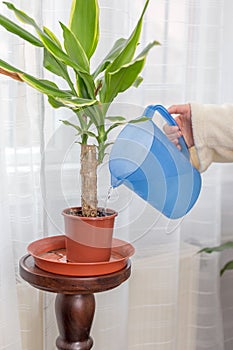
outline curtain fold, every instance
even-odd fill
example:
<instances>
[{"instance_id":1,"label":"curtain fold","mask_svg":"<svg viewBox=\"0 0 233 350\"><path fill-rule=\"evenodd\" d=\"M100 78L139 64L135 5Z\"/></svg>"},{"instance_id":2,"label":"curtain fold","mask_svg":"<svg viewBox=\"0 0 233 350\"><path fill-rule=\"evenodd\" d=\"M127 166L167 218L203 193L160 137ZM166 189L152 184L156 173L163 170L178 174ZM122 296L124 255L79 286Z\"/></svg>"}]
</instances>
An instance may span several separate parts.
<instances>
[{"instance_id":1,"label":"curtain fold","mask_svg":"<svg viewBox=\"0 0 233 350\"><path fill-rule=\"evenodd\" d=\"M219 277L219 268L231 255L211 255L197 254L201 247L216 245L232 237L232 164L214 164L202 175L203 185L201 194L194 208L185 218L178 220L167 219L130 191L122 186L112 192L108 205L119 211L114 236L132 243L137 250L132 260L132 275L128 282L113 290L96 295L96 312L91 333L94 339L93 349L112 350L124 349L133 350L231 350L233 345L232 332L232 273ZM40 292L22 281L18 273L18 260L25 254L28 243L41 237L63 233L62 208L78 204L80 194L79 161L79 148L72 130L62 125L59 120L71 118L71 114L61 109L54 111L40 94L20 83L0 76L0 210L0 225L2 241L0 248L0 350L55 350L55 340L58 334L54 312L54 294ZM158 0L150 2L145 18L141 41L142 45L155 39L161 42L161 46L155 47L150 53L143 74L144 81L138 89L133 88L119 97L112 107L113 115L125 115L129 118L140 116L148 104L161 104L165 106L192 101L203 103L215 103L232 102L231 84L233 51L230 44L232 28L231 16L233 4L225 0L216 1ZM101 42L92 63L96 65L118 37L127 37L136 23L145 1L100 0ZM0 28L1 41L0 46L1 58L37 76L41 76L40 66L43 52L34 48ZM71 0L49 0L29 3L25 0L15 0L14 4L26 11L61 37L61 32L58 21L68 22ZM99 205L105 203L110 183L107 158L99 170ZM5 5L0 4L0 13L10 15ZM154 122L160 123L158 115L154 115ZM114 131L111 137L113 142L118 132Z\"/></svg>"}]
</instances>

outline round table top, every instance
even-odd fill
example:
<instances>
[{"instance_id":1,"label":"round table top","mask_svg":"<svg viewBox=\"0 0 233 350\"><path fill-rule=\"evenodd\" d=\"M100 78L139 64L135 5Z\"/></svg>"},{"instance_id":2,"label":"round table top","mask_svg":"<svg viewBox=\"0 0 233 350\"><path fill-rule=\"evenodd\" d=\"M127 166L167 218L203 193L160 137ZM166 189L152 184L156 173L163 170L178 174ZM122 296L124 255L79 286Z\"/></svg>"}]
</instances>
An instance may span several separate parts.
<instances>
[{"instance_id":1,"label":"round table top","mask_svg":"<svg viewBox=\"0 0 233 350\"><path fill-rule=\"evenodd\" d=\"M122 269L118 271L108 274L97 276L80 277L76 276L68 276L51 273L43 270L37 267L34 262L34 258L29 254L27 254L20 259L19 266L19 271L22 278L34 287L42 290L52 292L66 294L87 294L105 291L115 288L128 279L131 273L131 263L128 259L126 266Z\"/></svg>"}]
</instances>

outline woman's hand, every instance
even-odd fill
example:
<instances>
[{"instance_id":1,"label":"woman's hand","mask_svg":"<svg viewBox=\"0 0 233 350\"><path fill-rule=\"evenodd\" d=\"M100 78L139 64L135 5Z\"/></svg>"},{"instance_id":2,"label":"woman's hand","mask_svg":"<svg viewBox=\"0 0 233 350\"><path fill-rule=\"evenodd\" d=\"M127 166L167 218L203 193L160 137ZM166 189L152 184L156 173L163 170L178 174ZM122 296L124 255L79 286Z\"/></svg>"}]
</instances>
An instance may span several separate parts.
<instances>
[{"instance_id":1,"label":"woman's hand","mask_svg":"<svg viewBox=\"0 0 233 350\"><path fill-rule=\"evenodd\" d=\"M181 149L181 146L179 144L179 137L182 135L184 138L188 148L192 147L194 144L191 119L191 109L189 104L184 104L180 105L174 105L168 108L168 112L171 114L178 114L178 115L175 119L179 127L175 126L171 126L167 124L164 126L164 130L168 138L176 145L178 149Z\"/></svg>"}]
</instances>

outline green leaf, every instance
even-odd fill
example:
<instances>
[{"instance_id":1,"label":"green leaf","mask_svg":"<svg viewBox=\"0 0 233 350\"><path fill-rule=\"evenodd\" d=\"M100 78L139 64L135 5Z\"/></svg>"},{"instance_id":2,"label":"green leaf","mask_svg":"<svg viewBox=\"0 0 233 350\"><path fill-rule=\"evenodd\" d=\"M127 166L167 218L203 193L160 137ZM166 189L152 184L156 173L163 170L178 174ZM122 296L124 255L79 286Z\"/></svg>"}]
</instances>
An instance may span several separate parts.
<instances>
[{"instance_id":1,"label":"green leaf","mask_svg":"<svg viewBox=\"0 0 233 350\"><path fill-rule=\"evenodd\" d=\"M79 108L91 105L96 103L96 100L86 99L80 98L76 96L72 95L72 93L64 90L60 90L53 82L46 80L36 78L28 74L24 73L18 73L22 80L26 82L29 85L40 92L49 96L53 96L57 101L63 103L66 107L73 108Z\"/></svg>"},{"instance_id":2,"label":"green leaf","mask_svg":"<svg viewBox=\"0 0 233 350\"><path fill-rule=\"evenodd\" d=\"M220 275L223 275L224 272L228 270L233 270L233 261L228 261L230 262L227 262L221 270L220 273Z\"/></svg>"},{"instance_id":3,"label":"green leaf","mask_svg":"<svg viewBox=\"0 0 233 350\"><path fill-rule=\"evenodd\" d=\"M28 42L34 45L39 47L43 47L43 45L40 40L30 33L21 27L2 15L0 15L0 25L1 25L8 31L14 34L15 34Z\"/></svg>"},{"instance_id":4,"label":"green leaf","mask_svg":"<svg viewBox=\"0 0 233 350\"><path fill-rule=\"evenodd\" d=\"M39 28L36 23L34 19L29 16L24 12L16 8L12 3L8 2L3 2L10 10L14 11L15 14L18 19L22 22L26 24L28 24L34 26L35 28Z\"/></svg>"},{"instance_id":5,"label":"green leaf","mask_svg":"<svg viewBox=\"0 0 233 350\"><path fill-rule=\"evenodd\" d=\"M45 47L52 55L53 56L62 63L71 67L72 67L82 80L82 85L83 83L87 92L87 96L82 94L83 97L94 99L94 89L95 89L93 77L87 72L86 72L84 68L80 66L77 62L73 61L71 57L64 52L52 39L42 32L38 33Z\"/></svg>"},{"instance_id":6,"label":"green leaf","mask_svg":"<svg viewBox=\"0 0 233 350\"><path fill-rule=\"evenodd\" d=\"M122 51L108 67L107 70L108 73L111 72L118 70L124 65L130 62L132 59L136 50L137 46L138 45L142 27L143 18L146 10L149 3L149 0L147 0L145 4L141 15L139 21L138 21L136 26L128 40L125 43L125 45Z\"/></svg>"},{"instance_id":7,"label":"green leaf","mask_svg":"<svg viewBox=\"0 0 233 350\"><path fill-rule=\"evenodd\" d=\"M91 124L89 124L87 123L87 119L83 111L84 110L77 110L79 111L75 111L82 130L88 130L88 126L89 128Z\"/></svg>"},{"instance_id":8,"label":"green leaf","mask_svg":"<svg viewBox=\"0 0 233 350\"><path fill-rule=\"evenodd\" d=\"M69 27L76 37L80 43L89 59L95 51L96 47L98 43L99 35L99 9L97 0L90 0L86 1L80 0L73 0L71 10Z\"/></svg>"},{"instance_id":9,"label":"green leaf","mask_svg":"<svg viewBox=\"0 0 233 350\"><path fill-rule=\"evenodd\" d=\"M81 135L87 135L96 139L97 138L96 134L87 130L85 130L81 132Z\"/></svg>"},{"instance_id":10,"label":"green leaf","mask_svg":"<svg viewBox=\"0 0 233 350\"><path fill-rule=\"evenodd\" d=\"M74 94L76 94L76 91L68 73L67 66L60 61L55 57L45 48L44 49L44 56L43 65L46 69L55 74L62 77L64 79L65 79ZM59 41L56 37L54 33L49 30L48 28L44 27L44 30L47 35L54 41L55 41L58 46L61 47L61 45Z\"/></svg>"},{"instance_id":11,"label":"green leaf","mask_svg":"<svg viewBox=\"0 0 233 350\"><path fill-rule=\"evenodd\" d=\"M116 128L116 127L121 126L127 123L125 122L117 122L113 124L106 130L106 134L107 136L110 132L111 131Z\"/></svg>"},{"instance_id":12,"label":"green leaf","mask_svg":"<svg viewBox=\"0 0 233 350\"><path fill-rule=\"evenodd\" d=\"M90 74L81 72L77 72L78 76L77 83L79 90L81 96L94 99L95 97L95 86L93 77Z\"/></svg>"},{"instance_id":13,"label":"green leaf","mask_svg":"<svg viewBox=\"0 0 233 350\"><path fill-rule=\"evenodd\" d=\"M62 46L59 40L53 32L48 28L44 26L43 29L45 33L46 34L55 42L58 47L62 48Z\"/></svg>"},{"instance_id":14,"label":"green leaf","mask_svg":"<svg viewBox=\"0 0 233 350\"><path fill-rule=\"evenodd\" d=\"M135 119L133 119L129 121L128 122L128 123L135 124L143 122L145 122L151 119L152 118L149 118L145 116Z\"/></svg>"},{"instance_id":15,"label":"green leaf","mask_svg":"<svg viewBox=\"0 0 233 350\"><path fill-rule=\"evenodd\" d=\"M55 97L56 98L68 98L73 95L63 90L60 90L55 83L50 81L36 78L26 73L22 73L24 74L19 74L23 81L24 81L29 85L35 89L39 91L44 94Z\"/></svg>"},{"instance_id":16,"label":"green leaf","mask_svg":"<svg viewBox=\"0 0 233 350\"><path fill-rule=\"evenodd\" d=\"M147 55L152 47L153 47L158 43L155 41L148 44L140 54L138 55L136 59L124 65L117 70L113 72L111 72L107 69L105 73L105 77L103 81L103 85L101 90L99 94L100 96L101 102L108 103L112 101L117 95L117 94L126 90L131 86L135 84L136 86L140 83L142 78L138 77L144 66Z\"/></svg>"},{"instance_id":17,"label":"green leaf","mask_svg":"<svg viewBox=\"0 0 233 350\"><path fill-rule=\"evenodd\" d=\"M124 47L127 40L123 38L119 38L114 44L112 48L96 69L93 74L94 78L96 78L101 72L105 70L112 61L117 57Z\"/></svg>"},{"instance_id":18,"label":"green leaf","mask_svg":"<svg viewBox=\"0 0 233 350\"><path fill-rule=\"evenodd\" d=\"M36 30L40 38L42 43L49 52L59 60L66 65L70 66L78 71L82 71L85 72L85 70L69 57L62 49L60 44L58 40L52 32L47 28L44 29L44 32L40 29L35 20L30 17L26 14L20 10L17 9L13 4L6 2L4 3L12 10L13 10L18 18L25 23L30 25L34 27Z\"/></svg>"},{"instance_id":19,"label":"green leaf","mask_svg":"<svg viewBox=\"0 0 233 350\"><path fill-rule=\"evenodd\" d=\"M75 90L71 81L68 74L67 68L63 63L58 60L46 49L44 49L44 58L43 65L46 69L55 74L62 77L63 78L68 82L69 82L69 86L73 88L72 89L74 92Z\"/></svg>"},{"instance_id":20,"label":"green leaf","mask_svg":"<svg viewBox=\"0 0 233 350\"><path fill-rule=\"evenodd\" d=\"M81 71L85 72L81 66L80 66L75 62L58 46L55 41L52 40L52 39L42 32L38 32L38 36L39 35L42 42L47 50L54 56L59 60L66 65L70 66L76 70L77 71Z\"/></svg>"},{"instance_id":21,"label":"green leaf","mask_svg":"<svg viewBox=\"0 0 233 350\"><path fill-rule=\"evenodd\" d=\"M101 109L100 109L98 104L96 104L85 108L83 111L86 117L90 119L91 123L94 124L99 130L99 127L104 125L104 117L102 113Z\"/></svg>"},{"instance_id":22,"label":"green leaf","mask_svg":"<svg viewBox=\"0 0 233 350\"><path fill-rule=\"evenodd\" d=\"M44 32L40 29L35 20L28 16L27 14L20 10L16 8L13 4L6 2L5 3L9 9L13 10L18 18L23 22L34 27L36 30L41 40L42 44L53 56L66 65L70 66L74 69L78 71L82 71L85 72L85 70L74 61L63 51L61 46L60 43L56 37L48 28L44 28ZM51 65L48 64L48 66L51 70Z\"/></svg>"},{"instance_id":23,"label":"green leaf","mask_svg":"<svg viewBox=\"0 0 233 350\"><path fill-rule=\"evenodd\" d=\"M64 41L64 45L67 53L71 59L79 65L85 72L89 73L90 68L89 66L89 62L85 52L80 44L78 40L72 32L64 24L60 22L61 28L62 26Z\"/></svg>"},{"instance_id":24,"label":"green leaf","mask_svg":"<svg viewBox=\"0 0 233 350\"><path fill-rule=\"evenodd\" d=\"M78 131L78 135L82 135L80 136L86 135L90 137L96 138L96 135L92 132L83 127L83 126L81 127L68 121L69 120L61 120L62 123L67 126L71 126L77 130ZM86 127L88 126L86 125L85 125Z\"/></svg>"},{"instance_id":25,"label":"green leaf","mask_svg":"<svg viewBox=\"0 0 233 350\"><path fill-rule=\"evenodd\" d=\"M98 101L90 99L86 99L74 96L70 94L65 97L57 97L56 99L61 102L66 106L73 109L79 109L85 107L90 106L96 103Z\"/></svg>"},{"instance_id":26,"label":"green leaf","mask_svg":"<svg viewBox=\"0 0 233 350\"><path fill-rule=\"evenodd\" d=\"M90 100L77 97L73 96L68 96L64 98L59 97L55 97L49 96L49 98L48 98L50 103L54 108L65 107L69 108L73 110L82 109L87 106L91 105L97 101L93 100Z\"/></svg>"},{"instance_id":27,"label":"green leaf","mask_svg":"<svg viewBox=\"0 0 233 350\"><path fill-rule=\"evenodd\" d=\"M105 119L110 121L113 122L120 121L124 121L125 123L126 119L127 118L120 116L108 116L110 117L106 117Z\"/></svg>"},{"instance_id":28,"label":"green leaf","mask_svg":"<svg viewBox=\"0 0 233 350\"><path fill-rule=\"evenodd\" d=\"M6 2L5 3L9 9L13 10L18 18L23 22L32 26L35 28L40 38L43 45L49 52L59 60L66 65L70 66L76 70L78 71L85 72L85 70L69 57L62 49L60 44L54 34L52 36L52 32L47 28L45 28L45 32L42 31L34 20L25 13L22 11L16 8L13 4Z\"/></svg>"},{"instance_id":29,"label":"green leaf","mask_svg":"<svg viewBox=\"0 0 233 350\"><path fill-rule=\"evenodd\" d=\"M66 107L62 102L58 101L53 97L52 96L48 96L48 101L52 107L57 109L58 108L62 107Z\"/></svg>"},{"instance_id":30,"label":"green leaf","mask_svg":"<svg viewBox=\"0 0 233 350\"><path fill-rule=\"evenodd\" d=\"M226 249L232 249L233 247L233 242L231 241L227 241L229 242L226 242L220 245L213 247L206 247L202 249L197 253L199 253L206 252L204 253L220 252L225 250Z\"/></svg>"},{"instance_id":31,"label":"green leaf","mask_svg":"<svg viewBox=\"0 0 233 350\"><path fill-rule=\"evenodd\" d=\"M72 123L67 120L60 120L64 125L68 126L72 126L74 128L80 133L82 132L82 128L81 130L80 126L77 125Z\"/></svg>"},{"instance_id":32,"label":"green leaf","mask_svg":"<svg viewBox=\"0 0 233 350\"><path fill-rule=\"evenodd\" d=\"M107 129L106 134L107 134L115 128L119 126L121 126L128 123L134 124L142 122L149 121L147 120L151 118L145 117L144 116L136 119L129 120L131 121L126 121L126 119L122 117L124 120L117 122L113 124ZM107 119L110 117L106 118Z\"/></svg>"},{"instance_id":33,"label":"green leaf","mask_svg":"<svg viewBox=\"0 0 233 350\"><path fill-rule=\"evenodd\" d=\"M157 41L153 41L153 42L148 44L143 50L136 58L136 60L146 56L149 53L150 49L157 45L159 45L161 44ZM143 80L144 79L140 76L138 76L135 81L133 85L133 86L137 88L142 82Z\"/></svg>"},{"instance_id":34,"label":"green leaf","mask_svg":"<svg viewBox=\"0 0 233 350\"><path fill-rule=\"evenodd\" d=\"M80 77L80 74L76 74L76 83L77 87L78 95L83 97L85 98L89 98L89 96L94 97L94 86L92 90L90 86L89 87L90 91L91 90L90 94L87 87L87 83L86 85L85 80Z\"/></svg>"},{"instance_id":35,"label":"green leaf","mask_svg":"<svg viewBox=\"0 0 233 350\"><path fill-rule=\"evenodd\" d=\"M157 41L152 41L154 42L149 43L139 54L136 58L136 60L146 56L151 49L155 46L159 45L161 44Z\"/></svg>"},{"instance_id":36,"label":"green leaf","mask_svg":"<svg viewBox=\"0 0 233 350\"><path fill-rule=\"evenodd\" d=\"M106 103L110 102L120 93L126 90L131 86L132 86L137 77L143 68L145 62L145 58L132 62L122 67L117 71L110 73L106 74L103 86L100 92L100 98L101 102Z\"/></svg>"},{"instance_id":37,"label":"green leaf","mask_svg":"<svg viewBox=\"0 0 233 350\"><path fill-rule=\"evenodd\" d=\"M10 72L21 74L19 73L23 73L24 72L19 69L15 67L0 59L0 67Z\"/></svg>"}]
</instances>

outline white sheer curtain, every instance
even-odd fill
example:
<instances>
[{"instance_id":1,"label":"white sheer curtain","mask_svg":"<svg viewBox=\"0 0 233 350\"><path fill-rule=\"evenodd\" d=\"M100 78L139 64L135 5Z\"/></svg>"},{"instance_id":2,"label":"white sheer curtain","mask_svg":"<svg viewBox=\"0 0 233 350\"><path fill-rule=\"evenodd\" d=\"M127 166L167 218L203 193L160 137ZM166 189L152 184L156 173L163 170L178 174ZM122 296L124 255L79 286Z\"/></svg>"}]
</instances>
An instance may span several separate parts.
<instances>
[{"instance_id":1,"label":"white sheer curtain","mask_svg":"<svg viewBox=\"0 0 233 350\"><path fill-rule=\"evenodd\" d=\"M114 290L96 295L97 304L92 333L95 343L93 349L164 350L230 350L233 346L232 332L233 322L231 290L233 282L231 272L219 279L219 255L201 256L195 253L203 246L217 244L226 239L232 239L232 164L220 165L214 164L203 176L203 186L200 198L192 211L183 220L169 221L125 188L121 187L113 192L109 205L119 211L115 236L130 241L136 248L130 281ZM1 176L0 193L0 223L2 240L0 259L0 350L50 350L55 349L55 339L57 335L53 301L55 295L40 292L29 286L18 276L18 260L26 251L27 244L40 237L62 233L63 227L60 211L67 205L76 204L79 197L78 158L78 146L73 144L74 139L73 130L60 126L59 119L70 116L64 110L53 111L41 95L21 84L1 76L0 101L0 172ZM113 108L131 117L139 115L146 105L159 103L165 105L195 101L205 103L232 102L232 61L233 51L231 47L232 19L233 4L226 0L212 1L162 0L151 1L146 14L142 44L155 39L161 42L161 47L156 47L150 54L143 74L144 82L140 87L120 96ZM127 37L135 23L143 6L144 1L100 0L101 16L101 50L97 50L96 61L111 47L113 41L120 36ZM2 58L39 76L40 51L32 48L0 28L1 35L0 50ZM60 35L58 20L67 22L71 1L49 0L29 3L25 0L14 0L15 4L34 16L38 22L46 25ZM100 191L100 205L105 199L109 185L106 161L99 171ZM1 14L9 13L1 3ZM225 261L230 256L222 256Z\"/></svg>"}]
</instances>

